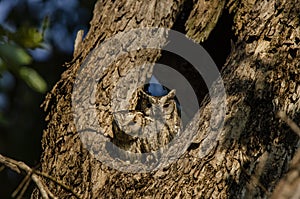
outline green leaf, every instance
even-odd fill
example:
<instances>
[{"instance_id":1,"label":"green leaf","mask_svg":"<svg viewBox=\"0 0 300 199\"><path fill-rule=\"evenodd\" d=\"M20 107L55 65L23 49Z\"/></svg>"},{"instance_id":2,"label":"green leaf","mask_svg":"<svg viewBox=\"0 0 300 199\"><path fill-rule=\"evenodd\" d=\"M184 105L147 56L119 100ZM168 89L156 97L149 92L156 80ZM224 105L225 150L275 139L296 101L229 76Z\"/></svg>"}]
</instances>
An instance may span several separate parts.
<instances>
[{"instance_id":1,"label":"green leaf","mask_svg":"<svg viewBox=\"0 0 300 199\"><path fill-rule=\"evenodd\" d=\"M14 33L13 34L13 40L20 44L21 45L26 48L36 48L41 47L41 43L43 42L43 33L41 32L36 28L23 26Z\"/></svg>"},{"instance_id":2,"label":"green leaf","mask_svg":"<svg viewBox=\"0 0 300 199\"><path fill-rule=\"evenodd\" d=\"M34 69L27 67L21 67L19 71L19 74L20 76L27 84L29 86L33 89L38 92L43 93L47 90L47 86L46 82Z\"/></svg>"},{"instance_id":3,"label":"green leaf","mask_svg":"<svg viewBox=\"0 0 300 199\"><path fill-rule=\"evenodd\" d=\"M42 41L43 43L44 39L44 34L47 27L48 22L47 18L45 18L43 23L42 30L40 31L35 27L31 27L27 25L25 25L17 29L16 32L11 32L5 29L0 25L0 40L2 40L6 37L9 41L12 41L25 48L29 48L34 49L34 48L43 47Z\"/></svg>"},{"instance_id":4,"label":"green leaf","mask_svg":"<svg viewBox=\"0 0 300 199\"><path fill-rule=\"evenodd\" d=\"M45 31L49 28L50 24L50 17L49 16L45 16L42 23L42 28L41 26L42 30L41 33L44 39Z\"/></svg>"},{"instance_id":5,"label":"green leaf","mask_svg":"<svg viewBox=\"0 0 300 199\"><path fill-rule=\"evenodd\" d=\"M0 56L8 65L12 65L16 66L21 65L26 65L31 63L32 59L31 57L25 50L18 46L17 45L5 43L6 44L0 44Z\"/></svg>"}]
</instances>

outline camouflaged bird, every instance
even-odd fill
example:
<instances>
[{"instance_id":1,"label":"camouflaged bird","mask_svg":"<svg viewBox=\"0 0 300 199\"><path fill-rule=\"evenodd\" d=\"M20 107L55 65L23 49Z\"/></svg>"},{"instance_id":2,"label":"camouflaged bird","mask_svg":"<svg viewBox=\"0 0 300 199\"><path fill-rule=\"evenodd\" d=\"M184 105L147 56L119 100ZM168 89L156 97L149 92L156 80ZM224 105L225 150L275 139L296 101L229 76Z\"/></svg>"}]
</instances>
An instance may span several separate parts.
<instances>
[{"instance_id":1,"label":"camouflaged bird","mask_svg":"<svg viewBox=\"0 0 300 199\"><path fill-rule=\"evenodd\" d=\"M151 96L142 89L139 88L133 95L131 102L130 110L119 111L114 113L113 130L114 137L112 141L115 145L126 151L134 153L147 153L155 151L171 142L174 136L181 131L181 126L180 111L178 111L178 107L175 100L175 90L172 90L164 96Z\"/></svg>"}]
</instances>

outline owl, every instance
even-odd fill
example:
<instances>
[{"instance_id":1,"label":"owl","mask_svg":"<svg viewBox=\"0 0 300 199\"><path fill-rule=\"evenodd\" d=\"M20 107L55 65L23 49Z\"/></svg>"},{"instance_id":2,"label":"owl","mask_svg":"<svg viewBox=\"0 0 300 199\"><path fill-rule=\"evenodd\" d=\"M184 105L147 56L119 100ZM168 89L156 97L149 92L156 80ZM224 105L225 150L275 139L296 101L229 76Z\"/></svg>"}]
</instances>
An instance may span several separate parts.
<instances>
[{"instance_id":1,"label":"owl","mask_svg":"<svg viewBox=\"0 0 300 199\"><path fill-rule=\"evenodd\" d=\"M148 153L156 151L160 148L170 143L176 134L180 133L181 127L180 111L178 108L178 103L176 100L175 90L171 90L165 96L153 96L146 92L145 88L140 88L134 93L128 110L118 111L114 113L113 130L114 137L112 141L116 146L126 151L134 153Z\"/></svg>"}]
</instances>

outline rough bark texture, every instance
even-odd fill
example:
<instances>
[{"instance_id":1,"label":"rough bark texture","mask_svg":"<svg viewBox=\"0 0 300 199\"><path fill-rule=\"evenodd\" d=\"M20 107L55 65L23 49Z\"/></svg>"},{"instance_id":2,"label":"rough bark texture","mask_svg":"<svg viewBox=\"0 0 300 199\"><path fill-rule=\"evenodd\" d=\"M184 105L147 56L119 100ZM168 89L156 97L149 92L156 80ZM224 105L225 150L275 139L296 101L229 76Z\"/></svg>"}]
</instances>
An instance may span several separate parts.
<instances>
[{"instance_id":1,"label":"rough bark texture","mask_svg":"<svg viewBox=\"0 0 300 199\"><path fill-rule=\"evenodd\" d=\"M224 6L234 17L233 29L236 35L231 52L222 71L222 77L225 84L227 109L224 126L219 129L217 123L212 134L209 126L211 114L210 107L220 105L214 104L206 98L201 108L193 119L190 128L197 129L192 144L179 159L167 167L150 173L125 173L110 168L98 161L91 154L84 148L73 121L74 117L71 101L74 81L81 64L87 59L87 55L104 41L120 31L149 26L171 28L183 7L183 1L154 1L133 1L129 0L107 1L97 1L90 30L85 40L81 43L74 59L67 67L60 80L46 98L44 107L49 113L47 119L49 123L43 137L42 171L62 181L71 187L84 198L223 198L267 198L288 168L288 164L296 150L298 138L276 115L278 110L282 110L298 123L300 103L300 53L299 49L300 35L299 24L300 2L283 0L257 1L242 0L238 1L220 2L220 6L216 6L218 1L211 1L211 7L207 1L201 0L194 3L194 7L186 23L189 36L199 41L205 40L212 28L202 28L215 26L205 18L208 24L198 24L203 12L208 13L207 17L217 20ZM103 139L113 138L112 126L111 97L116 86L116 80L131 69L149 61L155 61L159 57L160 51L137 51L136 53L123 56L102 72L98 79L97 98L92 104L96 104L99 113L92 118L97 118L104 130ZM73 197L69 192L52 182L45 180L50 190L61 198ZM152 66L145 65L140 76L144 80L135 80L132 82L143 81L151 76ZM99 129L93 129L89 136L98 135ZM79 116L78 120L88 120ZM89 108L82 105L82 109ZM91 77L94 71L90 71Z\"/></svg>"},{"instance_id":2,"label":"rough bark texture","mask_svg":"<svg viewBox=\"0 0 300 199\"><path fill-rule=\"evenodd\" d=\"M202 42L206 40L208 37L210 33L214 28L217 23L217 22L223 11L226 1L224 0L216 0L206 1L198 0L189 16L189 17L186 23L187 36L191 37L194 41L198 42Z\"/></svg>"}]
</instances>

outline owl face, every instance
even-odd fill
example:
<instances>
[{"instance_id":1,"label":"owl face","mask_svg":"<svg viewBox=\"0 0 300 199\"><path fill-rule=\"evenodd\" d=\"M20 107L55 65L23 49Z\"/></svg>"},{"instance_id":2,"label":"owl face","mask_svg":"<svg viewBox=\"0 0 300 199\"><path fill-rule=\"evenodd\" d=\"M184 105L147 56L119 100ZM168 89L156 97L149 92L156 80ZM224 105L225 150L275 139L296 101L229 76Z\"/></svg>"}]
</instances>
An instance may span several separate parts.
<instances>
[{"instance_id":1,"label":"owl face","mask_svg":"<svg viewBox=\"0 0 300 199\"><path fill-rule=\"evenodd\" d=\"M168 144L180 130L181 119L178 113L177 106L175 99L175 90L171 90L167 95L161 96L151 96L142 89L138 89L133 97L132 104L132 110L126 111L119 111L114 114L115 123L117 126L116 131L122 131L120 132L114 132L114 135L127 139L118 139L119 145L127 146L126 148L133 152L139 152L137 151L148 152L158 150L162 146ZM126 144L125 144L126 140L131 142Z\"/></svg>"},{"instance_id":2,"label":"owl face","mask_svg":"<svg viewBox=\"0 0 300 199\"><path fill-rule=\"evenodd\" d=\"M176 109L175 94L175 90L171 90L167 95L163 96L152 96L148 94L141 89L139 89L138 92L138 99L137 104L135 108L135 110L142 112L144 115L149 117L153 119L154 120L158 120L160 121L170 117L175 110Z\"/></svg>"}]
</instances>

